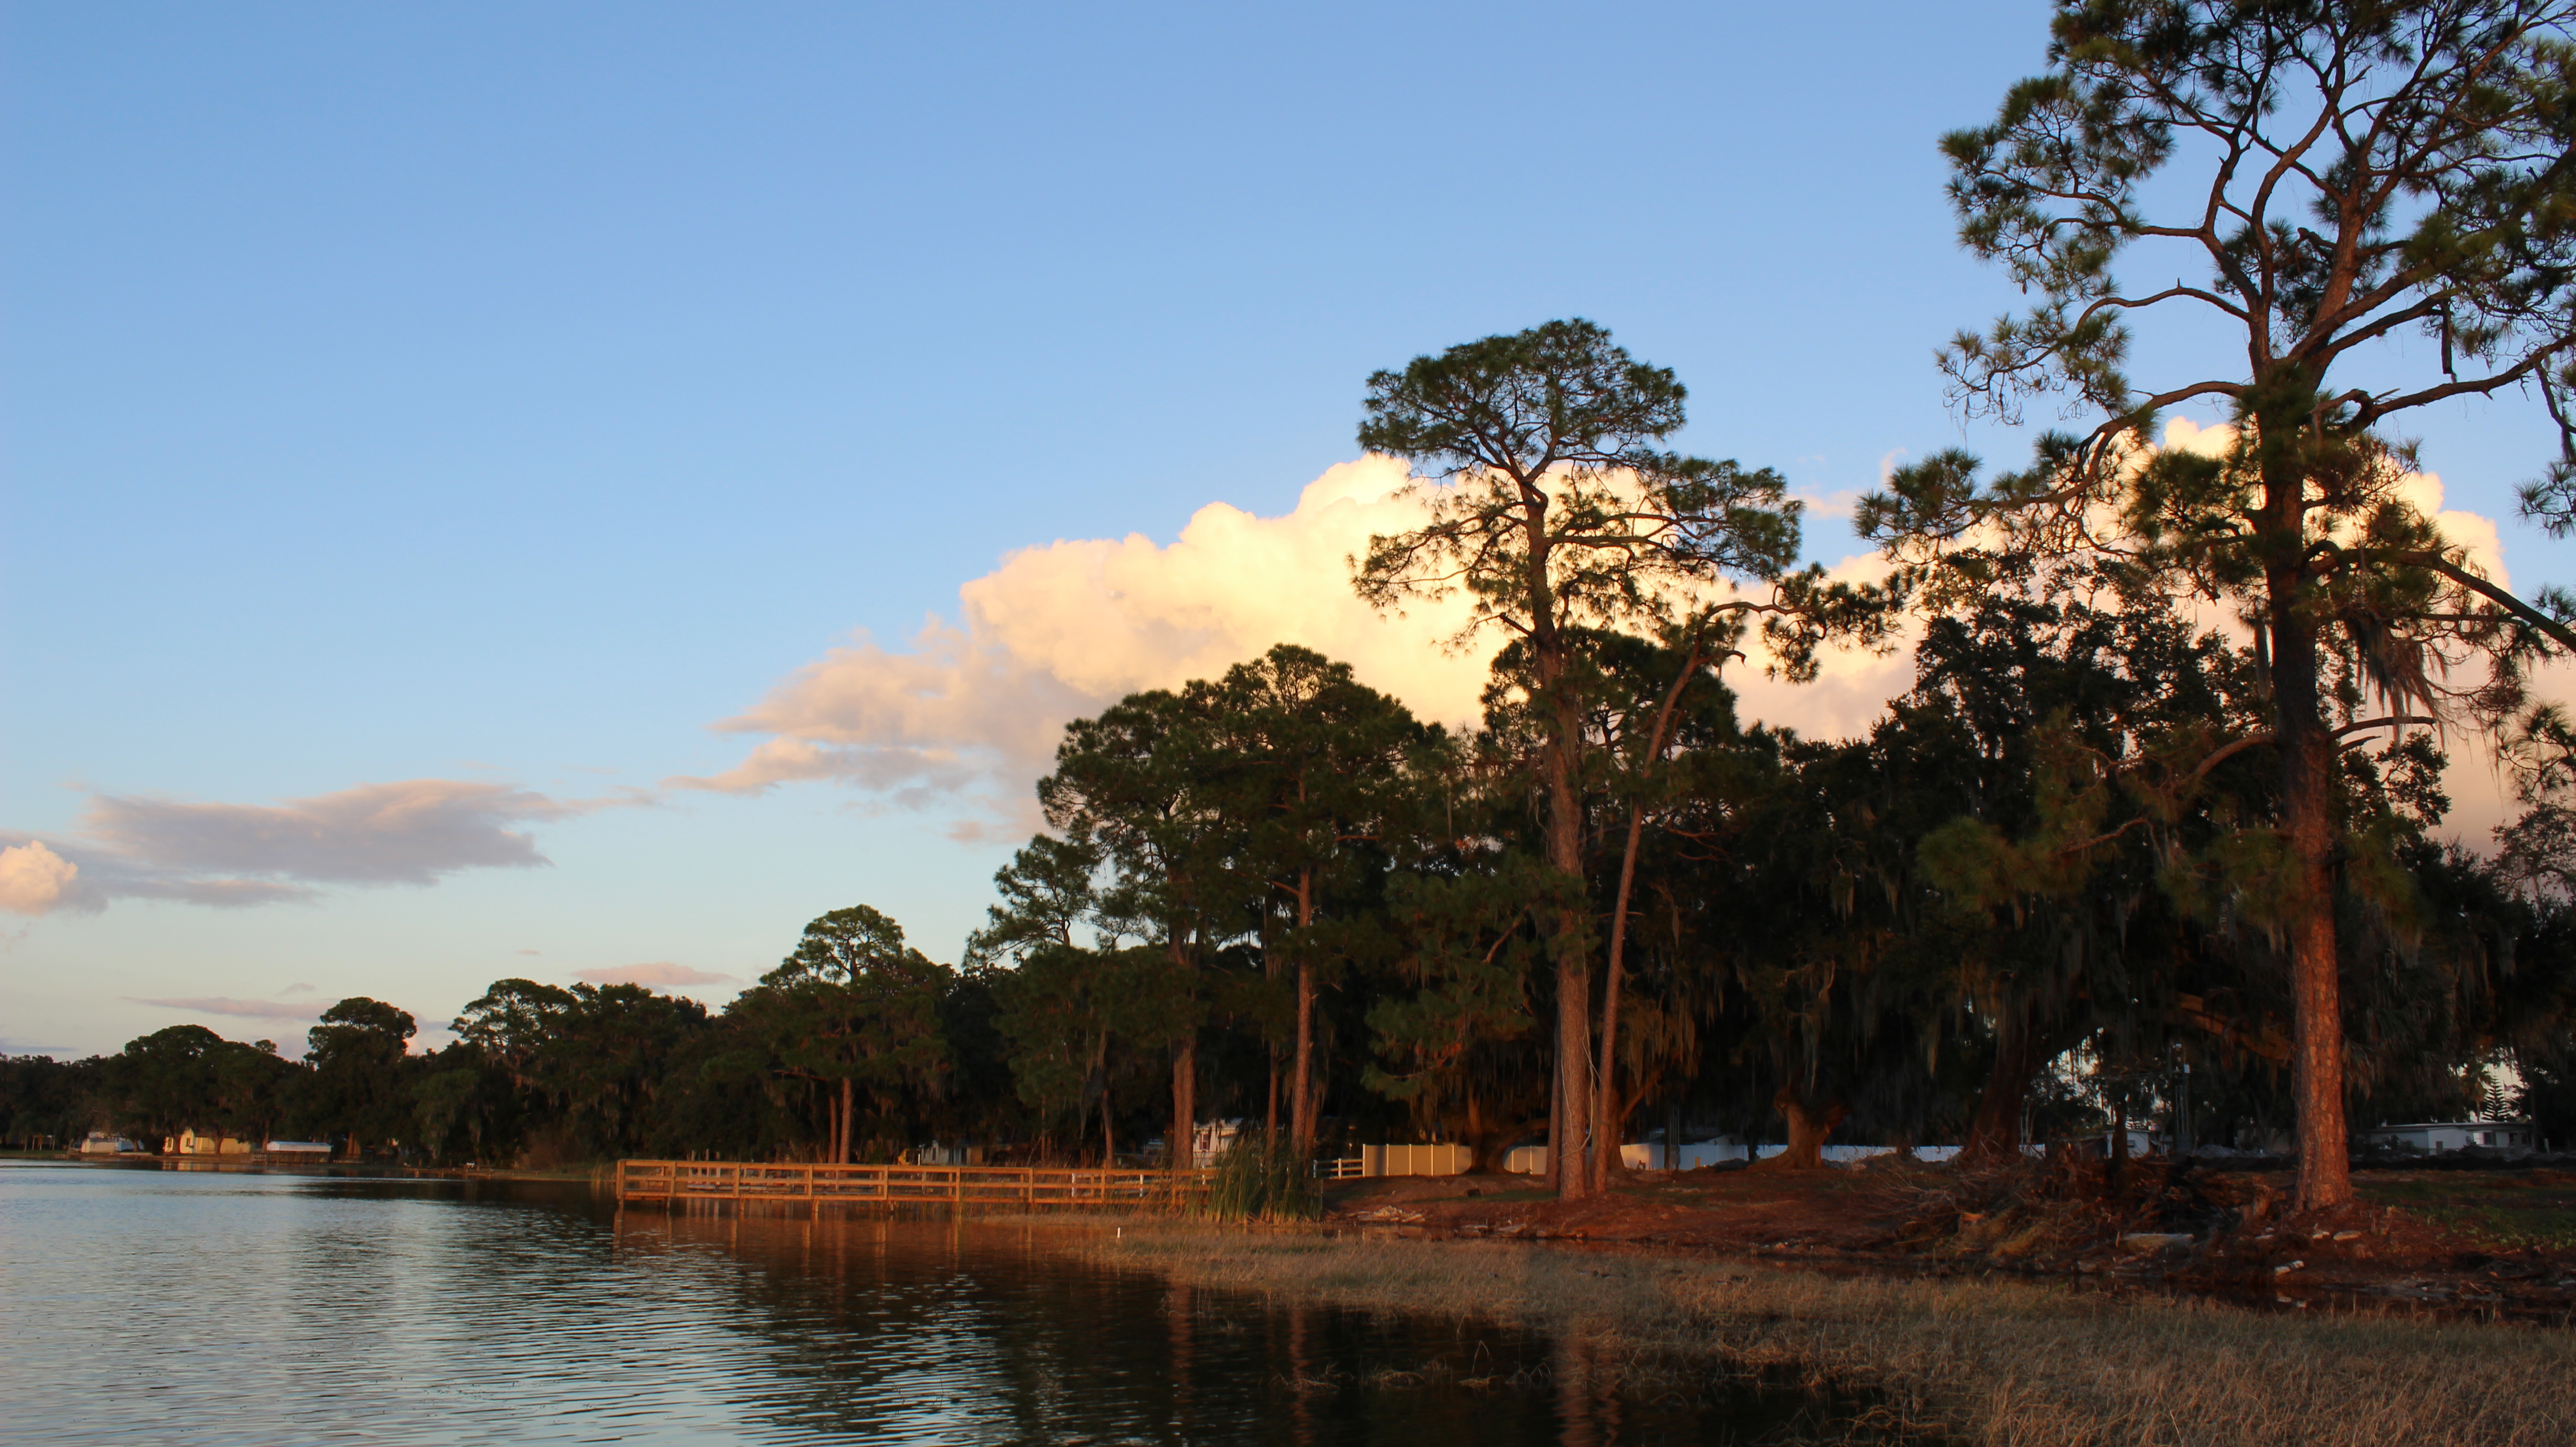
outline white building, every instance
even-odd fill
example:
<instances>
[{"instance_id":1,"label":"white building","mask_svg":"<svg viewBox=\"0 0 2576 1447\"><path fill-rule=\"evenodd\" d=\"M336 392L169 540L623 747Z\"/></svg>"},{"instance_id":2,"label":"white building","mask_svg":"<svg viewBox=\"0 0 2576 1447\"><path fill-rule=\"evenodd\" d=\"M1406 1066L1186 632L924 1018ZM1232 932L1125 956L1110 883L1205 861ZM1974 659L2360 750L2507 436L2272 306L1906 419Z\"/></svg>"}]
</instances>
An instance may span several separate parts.
<instances>
[{"instance_id":1,"label":"white building","mask_svg":"<svg viewBox=\"0 0 2576 1447\"><path fill-rule=\"evenodd\" d=\"M2413 1150L2428 1154L2465 1149L2473 1146L2494 1149L2531 1149L2538 1143L2530 1121L2474 1121L2394 1124L2384 1124L2368 1133L2373 1145Z\"/></svg>"},{"instance_id":2,"label":"white building","mask_svg":"<svg viewBox=\"0 0 2576 1447\"><path fill-rule=\"evenodd\" d=\"M1193 1128L1193 1159L1201 1164L1209 1163L1231 1151L1235 1145L1253 1132L1249 1119L1236 1118L1199 1122Z\"/></svg>"}]
</instances>

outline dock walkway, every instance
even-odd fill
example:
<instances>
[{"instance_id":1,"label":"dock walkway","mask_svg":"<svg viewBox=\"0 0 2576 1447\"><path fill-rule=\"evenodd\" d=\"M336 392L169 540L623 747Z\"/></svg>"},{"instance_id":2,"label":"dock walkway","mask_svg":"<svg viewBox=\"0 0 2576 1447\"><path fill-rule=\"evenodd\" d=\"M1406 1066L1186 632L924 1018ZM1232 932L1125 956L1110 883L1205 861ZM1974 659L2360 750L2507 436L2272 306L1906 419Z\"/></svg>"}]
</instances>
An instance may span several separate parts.
<instances>
[{"instance_id":1,"label":"dock walkway","mask_svg":"<svg viewBox=\"0 0 2576 1447\"><path fill-rule=\"evenodd\" d=\"M819 1214L826 1204L846 1207L910 1205L1018 1209L1056 1208L1177 1210L1204 1201L1213 1172L1205 1168L1188 1171L904 1165L772 1164L710 1161L620 1160L615 1177L619 1204L726 1209L803 1207Z\"/></svg>"}]
</instances>

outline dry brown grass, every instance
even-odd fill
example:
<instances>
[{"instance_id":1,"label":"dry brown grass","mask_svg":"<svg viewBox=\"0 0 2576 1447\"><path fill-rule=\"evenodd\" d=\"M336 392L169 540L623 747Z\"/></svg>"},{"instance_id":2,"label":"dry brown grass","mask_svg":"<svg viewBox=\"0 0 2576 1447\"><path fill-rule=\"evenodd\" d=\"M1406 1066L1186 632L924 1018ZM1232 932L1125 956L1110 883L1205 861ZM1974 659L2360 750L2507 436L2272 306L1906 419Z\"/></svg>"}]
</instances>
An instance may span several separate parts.
<instances>
[{"instance_id":1,"label":"dry brown grass","mask_svg":"<svg viewBox=\"0 0 2576 1447\"><path fill-rule=\"evenodd\" d=\"M1679 1359L1792 1371L1812 1382L1874 1388L1886 1394L1889 1418L1928 1433L2006 1447L2154 1444L2158 1447L2380 1447L2384 1444L2567 1444L2576 1441L2576 1337L2563 1331L2391 1317L2261 1312L2210 1301L2104 1293L2033 1281L1830 1276L1752 1264L1457 1241L1373 1241L1129 1222L1117 1239L1084 1233L1066 1245L1095 1259L1201 1285L1378 1310L1452 1315L1534 1328L1582 1340L1599 1360L1647 1369Z\"/></svg>"}]
</instances>

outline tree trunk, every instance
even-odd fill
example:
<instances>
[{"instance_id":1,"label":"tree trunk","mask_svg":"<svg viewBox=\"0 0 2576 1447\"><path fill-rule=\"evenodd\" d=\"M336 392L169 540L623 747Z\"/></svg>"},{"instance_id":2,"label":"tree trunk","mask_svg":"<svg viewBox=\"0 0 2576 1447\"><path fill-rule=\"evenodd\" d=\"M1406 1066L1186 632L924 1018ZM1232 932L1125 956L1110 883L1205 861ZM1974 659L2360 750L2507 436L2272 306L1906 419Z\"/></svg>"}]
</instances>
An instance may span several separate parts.
<instances>
[{"instance_id":1,"label":"tree trunk","mask_svg":"<svg viewBox=\"0 0 2576 1447\"><path fill-rule=\"evenodd\" d=\"M1610 931L1605 976L1601 1034L1591 1134L1596 1146L1589 1185L1594 1192L1606 1191L1617 1156L1619 1129L1616 1106L1617 1050L1626 932L1637 857L1642 834L1643 806L1632 806Z\"/></svg>"},{"instance_id":2,"label":"tree trunk","mask_svg":"<svg viewBox=\"0 0 2576 1447\"><path fill-rule=\"evenodd\" d=\"M2017 1158L2023 1142L2021 1124L2029 1087L2037 1068L2031 1030L2022 1007L2008 1004L1998 1018L1995 1058L1959 1158L1967 1162L1993 1164Z\"/></svg>"},{"instance_id":3,"label":"tree trunk","mask_svg":"<svg viewBox=\"0 0 2576 1447\"><path fill-rule=\"evenodd\" d=\"M1186 1021L1185 1032L1174 1045L1172 1098L1173 1124L1167 1156L1168 1165L1175 1171L1190 1170L1196 1165L1194 1145L1197 1025L1194 1010ZM1175 928L1166 942L1166 949L1175 972L1175 986L1185 991L1184 1004L1195 1004L1195 959L1184 943L1184 934Z\"/></svg>"},{"instance_id":4,"label":"tree trunk","mask_svg":"<svg viewBox=\"0 0 2576 1447\"><path fill-rule=\"evenodd\" d=\"M835 1156L836 1164L849 1164L851 1159L852 1123L854 1114L854 1080L846 1076L842 1078L839 1105L839 1127Z\"/></svg>"},{"instance_id":5,"label":"tree trunk","mask_svg":"<svg viewBox=\"0 0 2576 1447\"><path fill-rule=\"evenodd\" d=\"M2125 1093L2115 1096L2114 1103L2110 1159L2110 1180L2115 1190L2123 1178L2130 1156L2128 1137L2128 1115Z\"/></svg>"},{"instance_id":6,"label":"tree trunk","mask_svg":"<svg viewBox=\"0 0 2576 1447\"><path fill-rule=\"evenodd\" d=\"M1473 1134L1468 1141L1471 1151L1470 1174L1503 1174L1509 1154L1514 1149L1534 1139L1543 1139L1544 1120L1532 1119L1515 1125L1490 1126Z\"/></svg>"},{"instance_id":7,"label":"tree trunk","mask_svg":"<svg viewBox=\"0 0 2576 1447\"><path fill-rule=\"evenodd\" d=\"M1585 820L1578 784L1581 722L1576 699L1563 687L1566 648L1555 626L1542 501L1533 508L1531 564L1533 626L1529 639L1538 695L1551 734L1541 752L1548 806L1546 825L1547 860L1566 888L1579 898L1585 890L1583 851ZM1562 1199L1579 1199L1591 1193L1585 1128L1592 1108L1589 969L1585 946L1586 911L1570 906L1559 909L1550 937L1555 966L1557 1030L1549 1176L1551 1189Z\"/></svg>"},{"instance_id":8,"label":"tree trunk","mask_svg":"<svg viewBox=\"0 0 2576 1447\"><path fill-rule=\"evenodd\" d=\"M1557 962L1560 1122L1562 1127L1552 1159L1560 1198L1578 1199L1591 1194L1588 1161L1597 1143L1588 1139L1590 1107L1589 972L1580 952L1580 920L1563 921L1569 943Z\"/></svg>"},{"instance_id":9,"label":"tree trunk","mask_svg":"<svg viewBox=\"0 0 2576 1447\"><path fill-rule=\"evenodd\" d=\"M1299 940L1295 970L1296 1015L1293 1072L1291 1142L1299 1159L1311 1158L1317 1129L1313 1104L1313 1077L1315 982L1308 955L1307 929L1313 918L1313 872L1300 871L1297 897Z\"/></svg>"},{"instance_id":10,"label":"tree trunk","mask_svg":"<svg viewBox=\"0 0 2576 1447\"><path fill-rule=\"evenodd\" d=\"M1486 1118L1483 1099L1471 1086L1466 1101L1467 1112L1465 1138L1471 1153L1469 1173L1481 1175L1502 1173L1509 1151L1542 1128L1544 1121L1525 1121L1516 1125L1498 1126Z\"/></svg>"},{"instance_id":11,"label":"tree trunk","mask_svg":"<svg viewBox=\"0 0 2576 1447\"><path fill-rule=\"evenodd\" d=\"M1559 1061L1559 1067L1551 1072L1546 1150L1542 1173L1546 1191L1561 1198L1566 1195L1567 1174L1564 1168L1567 1153L1564 1147L1567 1136L1564 1071Z\"/></svg>"},{"instance_id":12,"label":"tree trunk","mask_svg":"<svg viewBox=\"0 0 2576 1447\"><path fill-rule=\"evenodd\" d=\"M1306 1110L1310 1131L1319 1135L1323 1103L1328 1097L1329 1079L1319 1071L1311 1083L1311 1090L1306 1099Z\"/></svg>"},{"instance_id":13,"label":"tree trunk","mask_svg":"<svg viewBox=\"0 0 2576 1447\"><path fill-rule=\"evenodd\" d=\"M1082 1095L1085 1104L1077 1113L1075 1140L1079 1142L1086 1130L1079 1124L1080 1118L1090 1107L1089 1102L1096 1101L1100 1112L1104 1150L1102 1169L1114 1168L1114 1156L1111 1126L1112 1101L1106 1059L1110 1035L1104 1031L1097 1036L1091 1063L1087 1070Z\"/></svg>"},{"instance_id":14,"label":"tree trunk","mask_svg":"<svg viewBox=\"0 0 2576 1447\"><path fill-rule=\"evenodd\" d=\"M1188 1170L1195 1166L1194 1139L1195 1111L1195 1071L1196 1041L1193 1033L1175 1048L1173 1075L1173 1124L1168 1155L1173 1170Z\"/></svg>"},{"instance_id":15,"label":"tree trunk","mask_svg":"<svg viewBox=\"0 0 2576 1447\"><path fill-rule=\"evenodd\" d=\"M1275 1155L1279 1143L1282 1078L1281 1053L1278 1041L1272 1039L1264 1042L1267 1070L1266 1103L1264 1122L1264 1150L1266 1155ZM1264 976L1275 985L1282 973L1282 957L1273 933L1273 914L1265 902L1260 912L1259 945Z\"/></svg>"},{"instance_id":16,"label":"tree trunk","mask_svg":"<svg viewBox=\"0 0 2576 1447\"><path fill-rule=\"evenodd\" d=\"M1783 1154L1753 1163L1753 1168L1772 1171L1814 1170L1823 1168L1821 1150L1834 1127L1847 1115L1847 1106L1837 1103L1819 1109L1806 1100L1794 1086L1783 1085L1772 1103L1787 1122L1788 1142Z\"/></svg>"},{"instance_id":17,"label":"tree trunk","mask_svg":"<svg viewBox=\"0 0 2576 1447\"><path fill-rule=\"evenodd\" d=\"M1589 1184L1594 1192L1605 1191L1619 1162L1619 1141L1624 1123L1617 1099L1617 1042L1624 970L1624 950L1637 861L1642 837L1643 803L1632 804L1612 918L1606 968L1596 1094L1592 1114L1592 1136L1595 1148ZM1650 777L1659 766L1679 699L1699 667L1700 654L1695 628L1683 665L1662 699L1650 731L1649 746L1639 767Z\"/></svg>"},{"instance_id":18,"label":"tree trunk","mask_svg":"<svg viewBox=\"0 0 2576 1447\"><path fill-rule=\"evenodd\" d=\"M1591 1194L1590 1149L1586 1129L1591 1111L1590 976L1584 949L1584 921L1578 910L1560 910L1554 933L1556 976L1557 1046L1556 1127L1551 1136L1551 1176L1560 1199L1579 1199ZM1551 780L1556 803L1550 829L1551 861L1579 888L1581 884L1580 807L1570 776Z\"/></svg>"},{"instance_id":19,"label":"tree trunk","mask_svg":"<svg viewBox=\"0 0 2576 1447\"><path fill-rule=\"evenodd\" d=\"M2317 649L2311 628L2299 615L2304 580L2296 567L2276 570L2269 580L2276 730L2283 769L2283 828L2298 876L2290 941L2290 970L2295 1022L2294 1086L2298 1109L2298 1205L2305 1210L2331 1209L2353 1200L2347 1153L2344 1045L2334 907L2332 794L2335 746L2319 710Z\"/></svg>"}]
</instances>

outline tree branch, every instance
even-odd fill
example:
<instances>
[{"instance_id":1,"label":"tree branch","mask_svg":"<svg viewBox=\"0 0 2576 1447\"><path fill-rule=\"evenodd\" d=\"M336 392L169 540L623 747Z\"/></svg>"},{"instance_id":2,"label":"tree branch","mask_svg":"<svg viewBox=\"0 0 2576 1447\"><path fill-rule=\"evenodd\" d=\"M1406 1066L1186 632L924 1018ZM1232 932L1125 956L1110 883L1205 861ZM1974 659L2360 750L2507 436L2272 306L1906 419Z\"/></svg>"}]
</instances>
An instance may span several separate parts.
<instances>
[{"instance_id":1,"label":"tree branch","mask_svg":"<svg viewBox=\"0 0 2576 1447\"><path fill-rule=\"evenodd\" d=\"M2438 553L2371 549L2355 549L2356 553L2374 560L2424 568L2441 574L2483 596L2572 653L2576 653L2576 632L2489 581L2471 572Z\"/></svg>"}]
</instances>

